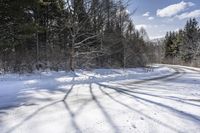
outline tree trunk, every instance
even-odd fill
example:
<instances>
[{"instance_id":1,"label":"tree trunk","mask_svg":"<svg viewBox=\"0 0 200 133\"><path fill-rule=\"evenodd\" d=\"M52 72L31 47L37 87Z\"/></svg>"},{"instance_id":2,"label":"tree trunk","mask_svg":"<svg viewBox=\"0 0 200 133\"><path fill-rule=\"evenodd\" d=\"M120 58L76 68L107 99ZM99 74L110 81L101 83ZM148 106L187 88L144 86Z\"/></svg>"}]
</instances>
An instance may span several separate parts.
<instances>
[{"instance_id":1,"label":"tree trunk","mask_svg":"<svg viewBox=\"0 0 200 133\"><path fill-rule=\"evenodd\" d=\"M70 43L69 48L70 53L69 51L70 55L69 53L69 67L71 71L74 71L75 67L74 66L74 52L75 54L74 48L75 40L74 39L74 35L72 35L72 43Z\"/></svg>"}]
</instances>

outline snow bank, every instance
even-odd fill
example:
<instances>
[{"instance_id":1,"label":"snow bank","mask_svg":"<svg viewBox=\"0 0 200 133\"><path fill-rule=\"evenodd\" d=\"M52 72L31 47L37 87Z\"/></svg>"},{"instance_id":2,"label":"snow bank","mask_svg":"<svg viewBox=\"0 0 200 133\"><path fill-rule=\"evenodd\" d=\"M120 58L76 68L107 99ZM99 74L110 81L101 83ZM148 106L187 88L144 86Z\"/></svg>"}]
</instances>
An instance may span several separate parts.
<instances>
[{"instance_id":1,"label":"snow bank","mask_svg":"<svg viewBox=\"0 0 200 133\"><path fill-rule=\"evenodd\" d=\"M166 75L174 72L174 70L166 67L162 67L158 66L160 67L154 67L150 72L145 69L141 68L123 69L97 69L89 71L81 70L76 70L74 74L74 72L66 72L62 71L58 72L46 72L31 74L26 74L22 75L16 74L11 74L1 75L0 80L0 101L4 101L0 103L0 108L10 107L15 106L19 106L26 103L26 100L31 98L31 94L36 91L45 91L45 90L54 92L57 91L66 91L67 87L68 89L70 84L86 84L104 82L115 82L133 80L138 80L145 79L158 76Z\"/></svg>"}]
</instances>

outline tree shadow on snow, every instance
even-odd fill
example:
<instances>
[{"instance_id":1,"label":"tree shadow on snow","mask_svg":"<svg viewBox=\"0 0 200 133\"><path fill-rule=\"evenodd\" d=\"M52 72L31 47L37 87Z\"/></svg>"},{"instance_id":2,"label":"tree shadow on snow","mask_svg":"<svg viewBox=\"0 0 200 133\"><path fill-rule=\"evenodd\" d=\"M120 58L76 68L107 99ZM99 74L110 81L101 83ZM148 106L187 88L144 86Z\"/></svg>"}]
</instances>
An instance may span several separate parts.
<instances>
[{"instance_id":1,"label":"tree shadow on snow","mask_svg":"<svg viewBox=\"0 0 200 133\"><path fill-rule=\"evenodd\" d=\"M52 103L50 103L39 108L25 118L20 122L11 128L6 132L4 133L10 133L14 131L20 127L28 121L35 117L42 111L53 106L55 106L58 104L63 104L70 117L65 119L70 119L70 123L71 122L73 127L76 132L81 132L81 131L80 127L76 121L76 117L89 103L94 102L97 106L100 111L103 115L107 122L113 130L113 132L117 133L121 131L120 130L118 126L107 111L100 99L95 93L94 89L92 85L96 83L99 87L99 90L113 101L141 115L150 120L171 130L177 132L183 132L175 127L161 121L162 120L156 119L134 108L129 105L128 105L114 97L109 93L108 94L107 90L112 90L118 94L121 94L125 96L130 97L139 102L143 104L149 105L149 104L158 106L168 111L172 112L177 116L181 118L183 118L195 123L200 124L200 116L196 116L196 115L185 112L168 105L139 96L138 95L148 96L165 99L170 100L193 106L200 107L200 106L192 103L187 102L183 99L178 99L170 97L160 96L152 94L145 92L141 92L130 90L134 88L126 88L114 87L103 84L100 82L91 82L96 78L94 77L89 77L90 81L88 79L89 87L89 93L92 99L87 101L83 102L76 111L73 111L67 101L69 96L73 91L77 82L75 80L76 76L74 76L71 82L71 86L67 91L67 92L62 90L63 94L65 94L63 98L64 99L58 100L56 101L52 99L47 99ZM48 93L53 93L56 91L62 91L60 90L55 90L57 89L47 90ZM67 83L62 83L65 84Z\"/></svg>"},{"instance_id":2,"label":"tree shadow on snow","mask_svg":"<svg viewBox=\"0 0 200 133\"><path fill-rule=\"evenodd\" d=\"M136 95L138 93L133 91L127 90L123 88L114 87L102 84L97 84L105 88L106 89L110 89L114 90L119 93L132 97L132 98L141 100L151 104L154 105L161 107L169 111L174 113L181 118L184 118L188 120L193 122L198 123L200 124L200 116L196 116L196 115L185 112L172 107L168 105L166 105L162 103L156 102L152 100L141 97Z\"/></svg>"},{"instance_id":3,"label":"tree shadow on snow","mask_svg":"<svg viewBox=\"0 0 200 133\"><path fill-rule=\"evenodd\" d=\"M32 113L27 116L20 122L9 129L4 133L10 133L14 131L22 126L27 122L35 117L37 117L38 114L46 109L53 107L54 107L58 104L61 104L62 103L67 111L70 117L72 125L73 125L74 129L78 132L80 132L80 127L79 129L78 125L75 120L75 114L77 114L91 101L87 101L82 104L79 108L77 112L73 113L71 109L67 103L66 101L69 95L72 91L74 88L75 84L72 84L70 89L66 92L64 93L65 95L63 99L52 102L50 102L50 103L43 106L37 109ZM72 79L75 80L75 77ZM51 101L54 99L49 100Z\"/></svg>"},{"instance_id":4,"label":"tree shadow on snow","mask_svg":"<svg viewBox=\"0 0 200 133\"><path fill-rule=\"evenodd\" d=\"M94 102L95 102L101 112L106 120L106 121L112 128L114 133L119 133L120 131L118 127L114 122L111 117L103 106L103 104L99 101L101 100L97 100L99 99L95 96L92 86L92 84L89 85L90 91L90 93Z\"/></svg>"},{"instance_id":5,"label":"tree shadow on snow","mask_svg":"<svg viewBox=\"0 0 200 133\"><path fill-rule=\"evenodd\" d=\"M105 89L102 89L100 85L99 89L106 95L111 99L116 102L125 107L131 110L132 111L136 112L137 114L141 115L150 120L156 123L165 127L174 131L182 133L180 132L183 132L179 130L174 127L171 126L167 124L162 122L162 121L156 119L138 110L137 110L134 108L124 103L119 100L118 100L112 96L107 92L106 93Z\"/></svg>"}]
</instances>

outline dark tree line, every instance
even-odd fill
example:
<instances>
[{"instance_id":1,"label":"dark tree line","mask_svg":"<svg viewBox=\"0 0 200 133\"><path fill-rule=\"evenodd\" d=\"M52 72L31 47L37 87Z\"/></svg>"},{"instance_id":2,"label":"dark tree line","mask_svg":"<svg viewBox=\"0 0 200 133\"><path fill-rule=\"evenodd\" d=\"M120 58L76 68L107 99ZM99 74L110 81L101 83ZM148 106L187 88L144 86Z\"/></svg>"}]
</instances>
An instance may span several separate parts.
<instances>
[{"instance_id":1,"label":"dark tree line","mask_svg":"<svg viewBox=\"0 0 200 133\"><path fill-rule=\"evenodd\" d=\"M127 3L121 0L50 0L0 0L0 68L5 71L20 72L31 72L37 69L66 70L73 70L76 68L87 68L110 67L120 68L121 67L129 67L144 66L148 61L148 47L145 38L147 38L146 32L143 30L140 32L136 30L131 19L131 13L127 12Z\"/></svg>"},{"instance_id":2,"label":"dark tree line","mask_svg":"<svg viewBox=\"0 0 200 133\"><path fill-rule=\"evenodd\" d=\"M196 66L200 66L200 28L196 19L194 18L189 20L188 20L184 28L185 29L182 29L177 32L168 32L166 35L164 43L165 45L165 62L168 63L179 64Z\"/></svg>"}]
</instances>

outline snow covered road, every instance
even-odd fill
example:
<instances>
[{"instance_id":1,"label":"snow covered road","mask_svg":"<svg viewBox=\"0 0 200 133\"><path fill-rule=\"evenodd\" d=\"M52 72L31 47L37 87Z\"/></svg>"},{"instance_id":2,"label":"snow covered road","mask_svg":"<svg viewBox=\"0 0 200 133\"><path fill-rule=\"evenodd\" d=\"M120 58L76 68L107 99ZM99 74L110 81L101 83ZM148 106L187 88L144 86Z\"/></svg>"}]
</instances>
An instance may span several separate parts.
<instances>
[{"instance_id":1,"label":"snow covered road","mask_svg":"<svg viewBox=\"0 0 200 133\"><path fill-rule=\"evenodd\" d=\"M24 76L12 75L6 75L0 78L0 133L81 133L79 132L87 133L153 133L200 133L200 69L188 67L177 66L157 65L153 71L148 72L143 69L128 69L124 70L112 69L105 69L90 71L77 71L76 74L60 72L53 72Z\"/></svg>"}]
</instances>

